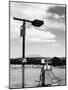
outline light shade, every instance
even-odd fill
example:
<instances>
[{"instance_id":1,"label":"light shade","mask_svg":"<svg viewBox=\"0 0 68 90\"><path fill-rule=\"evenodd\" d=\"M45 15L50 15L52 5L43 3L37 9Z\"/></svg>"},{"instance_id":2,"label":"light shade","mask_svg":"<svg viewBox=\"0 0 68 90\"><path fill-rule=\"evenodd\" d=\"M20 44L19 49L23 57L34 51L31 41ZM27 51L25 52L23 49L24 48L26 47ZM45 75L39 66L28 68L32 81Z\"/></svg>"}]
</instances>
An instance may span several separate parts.
<instances>
[{"instance_id":1,"label":"light shade","mask_svg":"<svg viewBox=\"0 0 68 90\"><path fill-rule=\"evenodd\" d=\"M33 21L32 20L32 25L38 27L42 26L44 23L42 20L37 20L37 19Z\"/></svg>"}]
</instances>

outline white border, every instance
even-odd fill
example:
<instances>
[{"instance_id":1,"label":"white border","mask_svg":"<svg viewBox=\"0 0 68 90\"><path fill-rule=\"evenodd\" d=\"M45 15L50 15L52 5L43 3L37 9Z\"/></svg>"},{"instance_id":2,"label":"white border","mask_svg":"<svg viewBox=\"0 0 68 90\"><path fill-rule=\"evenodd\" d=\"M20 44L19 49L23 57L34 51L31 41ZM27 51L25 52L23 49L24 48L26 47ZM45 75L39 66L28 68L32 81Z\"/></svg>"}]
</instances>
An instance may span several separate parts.
<instances>
[{"instance_id":1,"label":"white border","mask_svg":"<svg viewBox=\"0 0 68 90\"><path fill-rule=\"evenodd\" d=\"M9 4L8 0L0 0L0 89L3 90L7 90L8 89L9 81L8 83L9 79ZM34 2L49 3L65 4L68 4L68 0L16 0L17 1L21 1ZM59 86L55 87L51 87L37 88L30 88L27 90L31 89L31 90L35 89L36 90L41 90L41 89L45 90L45 89L49 90L53 89L51 90L57 90L58 89L65 90L63 89L67 90L67 86ZM68 12L67 15L68 17ZM68 73L68 68L67 71ZM11 0L13 1L15 0L13 0ZM67 62L68 64L68 61Z\"/></svg>"}]
</instances>

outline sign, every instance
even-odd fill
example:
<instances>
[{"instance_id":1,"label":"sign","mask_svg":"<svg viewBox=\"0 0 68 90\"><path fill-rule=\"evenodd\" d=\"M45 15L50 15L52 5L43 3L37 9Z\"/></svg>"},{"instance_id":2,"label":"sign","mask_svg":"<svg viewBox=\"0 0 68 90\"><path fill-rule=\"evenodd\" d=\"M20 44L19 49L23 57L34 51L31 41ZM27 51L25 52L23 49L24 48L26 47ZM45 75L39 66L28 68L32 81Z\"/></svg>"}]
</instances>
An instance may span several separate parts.
<instances>
[{"instance_id":1,"label":"sign","mask_svg":"<svg viewBox=\"0 0 68 90\"><path fill-rule=\"evenodd\" d=\"M24 31L23 24L20 28L20 37L22 37L25 33L25 29Z\"/></svg>"},{"instance_id":2,"label":"sign","mask_svg":"<svg viewBox=\"0 0 68 90\"><path fill-rule=\"evenodd\" d=\"M43 64L45 64L45 59L42 59L41 62Z\"/></svg>"}]
</instances>

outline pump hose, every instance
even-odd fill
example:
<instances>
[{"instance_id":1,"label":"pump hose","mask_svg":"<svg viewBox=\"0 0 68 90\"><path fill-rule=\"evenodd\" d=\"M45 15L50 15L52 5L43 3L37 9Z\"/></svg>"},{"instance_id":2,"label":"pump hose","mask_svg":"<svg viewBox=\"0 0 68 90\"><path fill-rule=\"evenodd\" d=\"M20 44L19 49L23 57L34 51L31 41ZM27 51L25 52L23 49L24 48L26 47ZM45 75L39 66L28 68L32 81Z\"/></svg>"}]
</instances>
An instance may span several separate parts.
<instances>
[{"instance_id":1,"label":"pump hose","mask_svg":"<svg viewBox=\"0 0 68 90\"><path fill-rule=\"evenodd\" d=\"M61 81L62 81L60 78L55 75L54 74L53 69L52 71L52 67L50 67L51 72L54 77L55 78L51 78L51 82L51 84L59 83L57 84L60 85L61 85ZM39 85L40 87L40 84L42 76L42 69L40 73ZM56 83L55 81L54 83L52 80L54 80L57 79Z\"/></svg>"},{"instance_id":2,"label":"pump hose","mask_svg":"<svg viewBox=\"0 0 68 90\"><path fill-rule=\"evenodd\" d=\"M54 77L55 78L51 78L51 84L54 84L58 82L59 86L61 83L61 79L55 75L54 74L51 66L51 72ZM53 80L54 80L57 79L57 81L53 83L52 79Z\"/></svg>"}]
</instances>

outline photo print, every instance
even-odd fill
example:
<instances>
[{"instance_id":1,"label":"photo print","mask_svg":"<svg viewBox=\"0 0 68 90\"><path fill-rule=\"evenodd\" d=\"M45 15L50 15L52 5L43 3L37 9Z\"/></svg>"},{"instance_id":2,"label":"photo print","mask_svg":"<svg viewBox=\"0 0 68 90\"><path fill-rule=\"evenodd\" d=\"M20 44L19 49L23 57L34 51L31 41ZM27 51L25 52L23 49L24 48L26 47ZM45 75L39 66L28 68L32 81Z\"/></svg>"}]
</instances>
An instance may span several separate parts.
<instances>
[{"instance_id":1,"label":"photo print","mask_svg":"<svg viewBox=\"0 0 68 90\"><path fill-rule=\"evenodd\" d=\"M16 88L16 89L23 88L45 87L58 86L65 86L66 84L66 5L64 4L39 3L16 1L10 1L9 4L9 42L9 80L9 88L13 89Z\"/></svg>"}]
</instances>

